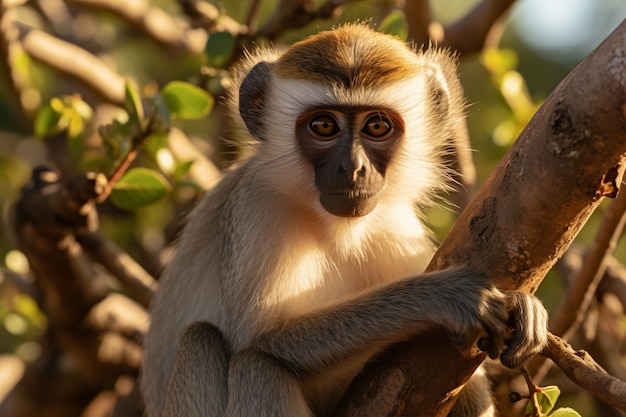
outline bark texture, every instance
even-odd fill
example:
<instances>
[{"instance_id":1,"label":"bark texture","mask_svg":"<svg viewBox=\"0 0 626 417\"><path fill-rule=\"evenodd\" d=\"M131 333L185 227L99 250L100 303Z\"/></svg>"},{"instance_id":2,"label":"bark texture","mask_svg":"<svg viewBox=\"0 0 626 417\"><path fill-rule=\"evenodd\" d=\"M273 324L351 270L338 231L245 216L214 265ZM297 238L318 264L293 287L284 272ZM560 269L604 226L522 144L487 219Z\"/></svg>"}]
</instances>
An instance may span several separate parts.
<instances>
[{"instance_id":1,"label":"bark texture","mask_svg":"<svg viewBox=\"0 0 626 417\"><path fill-rule=\"evenodd\" d=\"M620 186L626 159L626 20L593 52L566 77L552 93L463 213L431 262L428 270L439 270L453 265L466 264L491 275L496 285L501 289L534 292L545 275L570 244L603 197L615 197ZM473 344L464 349L452 348L443 333L426 335L398 345L366 369L354 382L337 414L343 416L445 416L452 406L459 389L485 357Z\"/></svg>"}]
</instances>

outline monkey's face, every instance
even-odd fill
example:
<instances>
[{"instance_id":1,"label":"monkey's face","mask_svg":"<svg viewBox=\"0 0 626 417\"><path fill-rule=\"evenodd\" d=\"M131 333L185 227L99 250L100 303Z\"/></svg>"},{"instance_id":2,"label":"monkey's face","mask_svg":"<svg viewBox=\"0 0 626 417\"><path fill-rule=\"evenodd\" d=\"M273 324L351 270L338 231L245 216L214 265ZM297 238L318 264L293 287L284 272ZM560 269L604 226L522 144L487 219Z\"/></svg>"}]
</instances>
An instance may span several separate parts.
<instances>
[{"instance_id":1,"label":"monkey's face","mask_svg":"<svg viewBox=\"0 0 626 417\"><path fill-rule=\"evenodd\" d=\"M294 207L310 207L323 216L328 213L332 220L366 216L383 219L397 207L425 202L443 184L448 171L443 159L453 124L449 109L464 105L457 101L450 101L450 92L458 87L447 82L447 74L455 71L455 62L436 51L416 52L397 39L374 31L362 25L346 25L339 29L320 33L295 44L281 55L260 56L245 64L248 68L238 84L238 94L233 94L233 113L240 118L251 137L258 139L254 162L263 167L256 173L280 195L287 196Z\"/></svg>"},{"instance_id":2,"label":"monkey's face","mask_svg":"<svg viewBox=\"0 0 626 417\"><path fill-rule=\"evenodd\" d=\"M320 194L320 201L325 210L334 215L344 217L364 216L374 209L385 183L386 169L396 147L403 136L404 126L401 116L391 110L360 107L347 107L317 108L304 113L297 119L296 126L297 141L306 159L312 164L315 174L315 184Z\"/></svg>"}]
</instances>

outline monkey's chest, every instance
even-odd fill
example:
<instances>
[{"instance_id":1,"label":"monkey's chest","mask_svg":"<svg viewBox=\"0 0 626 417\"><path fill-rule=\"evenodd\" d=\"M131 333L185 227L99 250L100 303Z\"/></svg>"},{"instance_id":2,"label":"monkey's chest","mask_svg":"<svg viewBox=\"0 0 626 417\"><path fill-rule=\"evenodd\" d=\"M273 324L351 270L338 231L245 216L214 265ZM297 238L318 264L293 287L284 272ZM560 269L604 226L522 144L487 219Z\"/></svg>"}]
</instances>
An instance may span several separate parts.
<instances>
[{"instance_id":1,"label":"monkey's chest","mask_svg":"<svg viewBox=\"0 0 626 417\"><path fill-rule=\"evenodd\" d=\"M277 283L266 296L269 304L274 304L285 318L301 315L358 296L364 292L410 276L414 276L424 271L424 261L418 258L409 256L399 257L388 256L384 257L372 257L368 258L318 259L311 263L312 259L304 259L300 262L279 268L279 275L283 276L274 282Z\"/></svg>"}]
</instances>

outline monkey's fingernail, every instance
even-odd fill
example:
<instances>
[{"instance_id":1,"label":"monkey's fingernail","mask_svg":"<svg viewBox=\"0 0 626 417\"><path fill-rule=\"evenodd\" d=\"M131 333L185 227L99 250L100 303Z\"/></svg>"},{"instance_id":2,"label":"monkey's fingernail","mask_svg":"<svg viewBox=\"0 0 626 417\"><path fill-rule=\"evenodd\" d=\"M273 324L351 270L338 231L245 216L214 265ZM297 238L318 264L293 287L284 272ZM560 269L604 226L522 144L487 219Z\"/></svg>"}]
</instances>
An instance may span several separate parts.
<instances>
[{"instance_id":1,"label":"monkey's fingernail","mask_svg":"<svg viewBox=\"0 0 626 417\"><path fill-rule=\"evenodd\" d=\"M491 341L488 339L490 338L482 337L484 338L480 338L477 342L477 345L480 350L484 352L489 350L491 346Z\"/></svg>"}]
</instances>

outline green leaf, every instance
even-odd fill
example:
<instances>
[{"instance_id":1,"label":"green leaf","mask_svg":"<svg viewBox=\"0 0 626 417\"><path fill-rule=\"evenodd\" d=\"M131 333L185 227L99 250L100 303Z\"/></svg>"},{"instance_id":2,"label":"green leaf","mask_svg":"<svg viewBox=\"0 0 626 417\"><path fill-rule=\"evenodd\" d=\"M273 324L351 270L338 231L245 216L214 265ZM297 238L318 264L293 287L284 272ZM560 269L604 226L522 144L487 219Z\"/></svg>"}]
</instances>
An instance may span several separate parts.
<instances>
[{"instance_id":1,"label":"green leaf","mask_svg":"<svg viewBox=\"0 0 626 417\"><path fill-rule=\"evenodd\" d=\"M112 202L120 208L128 210L133 210L153 203L160 199L169 191L170 187L164 177L155 171L145 168L135 168L128 171L114 186L110 197Z\"/></svg>"},{"instance_id":2,"label":"green leaf","mask_svg":"<svg viewBox=\"0 0 626 417\"><path fill-rule=\"evenodd\" d=\"M62 116L62 113L58 111L49 103L47 103L38 110L34 124L34 132L37 137L43 138L51 135L59 131L59 122Z\"/></svg>"},{"instance_id":3,"label":"green leaf","mask_svg":"<svg viewBox=\"0 0 626 417\"><path fill-rule=\"evenodd\" d=\"M152 155L156 155L159 150L167 146L169 141L169 137L167 133L156 133L149 136L148 140L145 142L144 146L147 152Z\"/></svg>"},{"instance_id":4,"label":"green leaf","mask_svg":"<svg viewBox=\"0 0 626 417\"><path fill-rule=\"evenodd\" d=\"M128 123L132 124L136 124L140 125L144 120L144 111L139 91L136 88L130 81L126 81L125 86L125 106L128 113L129 117Z\"/></svg>"},{"instance_id":5,"label":"green leaf","mask_svg":"<svg viewBox=\"0 0 626 417\"><path fill-rule=\"evenodd\" d=\"M540 392L536 393L537 398L540 408L540 412L547 415L553 410L557 400L561 392L558 386L547 386L540 388ZM534 407L532 401L529 401L526 410L526 414L533 415Z\"/></svg>"},{"instance_id":6,"label":"green leaf","mask_svg":"<svg viewBox=\"0 0 626 417\"><path fill-rule=\"evenodd\" d=\"M194 160L190 160L188 161L182 162L177 165L175 170L173 174L172 175L173 178L178 180L182 179L188 175L194 162L196 162Z\"/></svg>"},{"instance_id":7,"label":"green leaf","mask_svg":"<svg viewBox=\"0 0 626 417\"><path fill-rule=\"evenodd\" d=\"M380 26L380 32L397 36L401 39L406 40L408 36L408 27L404 13L400 10L395 10L387 15L382 22Z\"/></svg>"},{"instance_id":8,"label":"green leaf","mask_svg":"<svg viewBox=\"0 0 626 417\"><path fill-rule=\"evenodd\" d=\"M236 39L234 35L226 30L222 32L217 32L210 34L205 47L205 51L208 61L208 66L219 68L224 68L228 67L233 55L236 45Z\"/></svg>"},{"instance_id":9,"label":"green leaf","mask_svg":"<svg viewBox=\"0 0 626 417\"><path fill-rule=\"evenodd\" d=\"M562 407L557 409L553 412L553 413L548 416L550 417L582 417L577 411L571 408L567 407Z\"/></svg>"},{"instance_id":10,"label":"green leaf","mask_svg":"<svg viewBox=\"0 0 626 417\"><path fill-rule=\"evenodd\" d=\"M84 125L84 121L81 115L77 112L73 112L68 115L69 121L67 128L68 137L71 139L75 139L79 137L83 133Z\"/></svg>"},{"instance_id":11,"label":"green leaf","mask_svg":"<svg viewBox=\"0 0 626 417\"><path fill-rule=\"evenodd\" d=\"M201 88L185 82L179 81L172 81L162 88L161 93L172 115L181 119L197 119L202 118L208 115L213 106L214 102L214 98Z\"/></svg>"}]
</instances>

